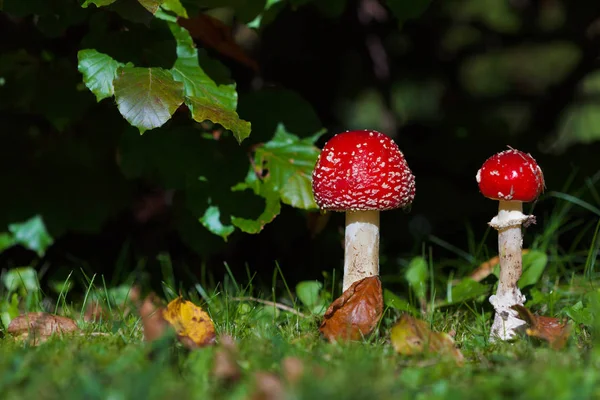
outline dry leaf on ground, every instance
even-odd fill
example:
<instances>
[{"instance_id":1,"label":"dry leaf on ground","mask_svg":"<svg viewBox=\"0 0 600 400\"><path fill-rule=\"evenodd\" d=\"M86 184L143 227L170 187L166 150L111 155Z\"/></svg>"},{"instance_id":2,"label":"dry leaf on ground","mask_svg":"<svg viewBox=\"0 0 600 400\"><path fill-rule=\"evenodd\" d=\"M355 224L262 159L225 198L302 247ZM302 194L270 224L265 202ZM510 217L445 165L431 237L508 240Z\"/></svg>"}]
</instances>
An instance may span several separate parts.
<instances>
[{"instance_id":1,"label":"dry leaf on ground","mask_svg":"<svg viewBox=\"0 0 600 400\"><path fill-rule=\"evenodd\" d=\"M564 347L570 334L570 330L568 325L566 322L562 322L557 318L534 315L530 310L523 306L519 305L514 305L512 308L517 311L521 319L527 323L528 327L526 330L527 335L547 341L553 349L560 349Z\"/></svg>"},{"instance_id":2,"label":"dry leaf on ground","mask_svg":"<svg viewBox=\"0 0 600 400\"><path fill-rule=\"evenodd\" d=\"M324 315L324 319L320 327L320 331L328 341L345 340L358 340L372 332L378 324L383 312L383 298L380 280L377 276L372 276L361 280L354 283L338 298L332 303Z\"/></svg>"},{"instance_id":3,"label":"dry leaf on ground","mask_svg":"<svg viewBox=\"0 0 600 400\"><path fill-rule=\"evenodd\" d=\"M42 312L31 312L20 316L12 320L7 329L8 333L19 339L29 339L36 345L46 340L51 336L55 334L65 334L80 331L76 324L72 319Z\"/></svg>"},{"instance_id":4,"label":"dry leaf on ground","mask_svg":"<svg viewBox=\"0 0 600 400\"><path fill-rule=\"evenodd\" d=\"M275 374L267 372L259 371L254 374L255 379L254 390L250 398L252 400L281 400L285 399L285 387L280 377Z\"/></svg>"},{"instance_id":5,"label":"dry leaf on ground","mask_svg":"<svg viewBox=\"0 0 600 400\"><path fill-rule=\"evenodd\" d=\"M459 364L465 360L462 354L455 346L454 341L450 335L442 332L435 332L430 330L427 322L415 318L405 313L391 330L390 335L391 342L394 348L398 353L406 355L413 355L425 353L434 353L451 355Z\"/></svg>"},{"instance_id":6,"label":"dry leaf on ground","mask_svg":"<svg viewBox=\"0 0 600 400\"><path fill-rule=\"evenodd\" d=\"M486 261L482 263L471 273L470 277L477 282L479 282L483 280L493 273L494 268L499 265L499 256L495 256ZM530 251L527 249L523 249L522 252L523 255L527 254Z\"/></svg>"},{"instance_id":7,"label":"dry leaf on ground","mask_svg":"<svg viewBox=\"0 0 600 400\"><path fill-rule=\"evenodd\" d=\"M238 357L238 350L234 339L228 335L222 335L219 339L219 345L215 352L213 360L212 373L213 376L220 381L229 384L238 381L241 376L241 371L237 361Z\"/></svg>"},{"instance_id":8,"label":"dry leaf on ground","mask_svg":"<svg viewBox=\"0 0 600 400\"><path fill-rule=\"evenodd\" d=\"M163 311L163 317L175 330L180 341L189 348L193 348L205 346L214 344L215 338L215 330L214 325L208 314L201 308L190 302L179 297L168 304L166 310Z\"/></svg>"},{"instance_id":9,"label":"dry leaf on ground","mask_svg":"<svg viewBox=\"0 0 600 400\"><path fill-rule=\"evenodd\" d=\"M163 313L164 307L160 307L158 297L153 293L152 293L146 297L139 308L139 312L142 322L144 337L145 341L150 342L162 337L165 333L168 326L167 322L163 317Z\"/></svg>"}]
</instances>

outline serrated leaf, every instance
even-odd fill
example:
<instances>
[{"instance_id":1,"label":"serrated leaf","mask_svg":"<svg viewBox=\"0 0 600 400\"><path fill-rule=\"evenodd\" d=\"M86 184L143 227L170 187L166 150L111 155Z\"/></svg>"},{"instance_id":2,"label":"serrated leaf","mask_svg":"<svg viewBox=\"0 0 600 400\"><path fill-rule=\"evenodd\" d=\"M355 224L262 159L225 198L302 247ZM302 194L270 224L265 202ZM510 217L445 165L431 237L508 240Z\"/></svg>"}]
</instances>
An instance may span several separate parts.
<instances>
[{"instance_id":1,"label":"serrated leaf","mask_svg":"<svg viewBox=\"0 0 600 400\"><path fill-rule=\"evenodd\" d=\"M117 0L86 0L81 6L81 7L86 8L91 4L93 4L97 7L100 7L107 6L115 2Z\"/></svg>"},{"instance_id":2,"label":"serrated leaf","mask_svg":"<svg viewBox=\"0 0 600 400\"><path fill-rule=\"evenodd\" d=\"M114 82L115 97L119 111L128 122L139 129L140 133L159 127L168 121L176 110L183 102L183 84L174 80L170 72L161 68L151 68L121 67L117 73L117 77Z\"/></svg>"},{"instance_id":3,"label":"serrated leaf","mask_svg":"<svg viewBox=\"0 0 600 400\"><path fill-rule=\"evenodd\" d=\"M251 132L251 125L250 123L239 118L238 114L234 111L227 110L213 103L209 100L193 97L188 97L186 100L186 104L190 109L192 116L192 118L198 122L202 122L208 120L221 125L226 129L232 131L238 142L241 142L249 136Z\"/></svg>"},{"instance_id":4,"label":"serrated leaf","mask_svg":"<svg viewBox=\"0 0 600 400\"><path fill-rule=\"evenodd\" d=\"M215 206L209 206L203 216L199 220L206 229L213 233L222 237L226 241L229 235L233 233L235 229L233 225L223 225L220 219L220 211L219 207Z\"/></svg>"},{"instance_id":5,"label":"serrated leaf","mask_svg":"<svg viewBox=\"0 0 600 400\"><path fill-rule=\"evenodd\" d=\"M268 176L265 180L274 190L280 193L283 202L292 206L306 209L317 208L312 193L312 171L320 150L313 144L324 131L319 132L311 137L301 139L297 136L287 132L281 123L277 128L273 139L257 149L255 153L255 165L259 165L268 170Z\"/></svg>"},{"instance_id":6,"label":"serrated leaf","mask_svg":"<svg viewBox=\"0 0 600 400\"><path fill-rule=\"evenodd\" d=\"M232 224L244 232L253 234L258 233L263 229L265 225L273 221L276 216L281 212L281 204L279 195L275 192L266 189L261 190L261 195L265 200L265 209L256 220L232 216L231 219Z\"/></svg>"},{"instance_id":7,"label":"serrated leaf","mask_svg":"<svg viewBox=\"0 0 600 400\"><path fill-rule=\"evenodd\" d=\"M27 248L36 252L41 258L44 254L48 247L52 245L53 239L47 231L41 216L37 215L22 223L17 223L9 225L8 230L13 234L15 242L22 245Z\"/></svg>"},{"instance_id":8,"label":"serrated leaf","mask_svg":"<svg viewBox=\"0 0 600 400\"><path fill-rule=\"evenodd\" d=\"M186 104L190 110L194 119L199 122L207 120L220 124L227 129L231 130L238 141L243 141L250 133L250 123L241 120L236 112L237 102L237 95L235 84L217 85L200 66L198 59L198 52L188 31L175 23L168 22L170 29L177 42L177 59L171 71L173 78L177 81L183 83Z\"/></svg>"},{"instance_id":9,"label":"serrated leaf","mask_svg":"<svg viewBox=\"0 0 600 400\"><path fill-rule=\"evenodd\" d=\"M83 76L83 80L87 88L95 95L98 102L105 98L114 96L114 89L113 82L116 77L118 68L125 66L109 56L99 52L94 49L86 49L78 51L78 70Z\"/></svg>"},{"instance_id":10,"label":"serrated leaf","mask_svg":"<svg viewBox=\"0 0 600 400\"><path fill-rule=\"evenodd\" d=\"M179 17L188 18L188 14L187 11L183 5L182 5L180 0L166 0L162 3L161 7L166 10L170 11L174 13Z\"/></svg>"},{"instance_id":11,"label":"serrated leaf","mask_svg":"<svg viewBox=\"0 0 600 400\"><path fill-rule=\"evenodd\" d=\"M155 13L164 1L165 0L138 0L139 4L140 4L147 10L153 14Z\"/></svg>"}]
</instances>

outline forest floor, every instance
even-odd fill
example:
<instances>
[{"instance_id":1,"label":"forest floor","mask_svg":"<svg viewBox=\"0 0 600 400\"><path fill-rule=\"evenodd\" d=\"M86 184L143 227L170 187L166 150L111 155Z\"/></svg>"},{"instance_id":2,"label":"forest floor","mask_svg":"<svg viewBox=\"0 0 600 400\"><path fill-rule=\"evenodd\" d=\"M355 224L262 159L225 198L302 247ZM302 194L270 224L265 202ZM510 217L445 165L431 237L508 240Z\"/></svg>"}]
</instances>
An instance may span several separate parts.
<instances>
[{"instance_id":1,"label":"forest floor","mask_svg":"<svg viewBox=\"0 0 600 400\"><path fill-rule=\"evenodd\" d=\"M73 318L80 330L73 335L51 335L42 343L33 343L31 339L14 338L4 330L0 342L0 397L4 399L367 399L596 399L600 398L600 352L594 332L599 331L594 317L600 309L600 292L590 279L575 278L566 284L548 283L552 289L527 291L534 310L568 319L569 337L565 344L553 349L546 341L523 335L512 343L492 343L488 340L493 311L486 304L487 294L457 305L429 307L427 313L413 312L435 331L446 332L453 337L460 359L441 350L400 354L389 332L403 313L388 305L394 303L386 299L386 311L376 334L353 343L328 343L318 334L322 311L317 310L318 297L328 298L319 284L296 288L299 297L280 296L277 300L290 305L289 311L247 298L251 293L230 282L209 294L199 285L189 298L209 312L216 329L216 344L190 350L169 335L150 343L144 340L144 323L134 305L127 305L127 286L91 291L86 296L88 307L68 303L68 296L58 295L58 305L48 311ZM36 303L31 292L21 292L20 305ZM11 300L18 295L18 291L3 299L4 315ZM91 299L102 299L98 310L90 311ZM91 313L101 320L90 321Z\"/></svg>"}]
</instances>

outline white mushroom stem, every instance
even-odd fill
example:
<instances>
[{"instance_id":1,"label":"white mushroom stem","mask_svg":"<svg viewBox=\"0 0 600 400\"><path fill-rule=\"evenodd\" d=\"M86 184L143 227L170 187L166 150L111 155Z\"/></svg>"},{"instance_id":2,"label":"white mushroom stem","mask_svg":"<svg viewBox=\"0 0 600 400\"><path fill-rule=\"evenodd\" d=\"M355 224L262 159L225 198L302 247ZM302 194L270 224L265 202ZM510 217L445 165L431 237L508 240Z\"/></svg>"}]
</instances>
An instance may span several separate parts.
<instances>
[{"instance_id":1,"label":"white mushroom stem","mask_svg":"<svg viewBox=\"0 0 600 400\"><path fill-rule=\"evenodd\" d=\"M379 211L375 210L367 211L346 211L345 244L345 257L343 283L343 291L347 290L353 283L362 279L379 274L379 245L380 237L379 230L380 224Z\"/></svg>"},{"instance_id":2,"label":"white mushroom stem","mask_svg":"<svg viewBox=\"0 0 600 400\"><path fill-rule=\"evenodd\" d=\"M499 281L496 294L488 298L495 310L495 315L490 337L492 341L497 339L508 340L514 337L518 329L526 323L518 318L518 313L510 307L514 305L524 305L525 297L517 286L518 281L522 273L522 230L520 225L530 217L522 213L522 201L511 201L499 200L499 213L488 224L498 231L498 238L500 269Z\"/></svg>"}]
</instances>

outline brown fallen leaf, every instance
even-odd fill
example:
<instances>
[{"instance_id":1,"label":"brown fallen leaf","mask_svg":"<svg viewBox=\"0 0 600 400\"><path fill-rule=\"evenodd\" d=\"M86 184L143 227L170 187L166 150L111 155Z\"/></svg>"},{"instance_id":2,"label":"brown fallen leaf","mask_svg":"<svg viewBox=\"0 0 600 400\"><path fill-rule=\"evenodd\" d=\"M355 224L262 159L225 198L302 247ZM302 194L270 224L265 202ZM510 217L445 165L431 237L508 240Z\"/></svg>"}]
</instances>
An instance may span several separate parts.
<instances>
[{"instance_id":1,"label":"brown fallen leaf","mask_svg":"<svg viewBox=\"0 0 600 400\"><path fill-rule=\"evenodd\" d=\"M365 336L369 335L376 327L383 313L383 299L381 283L378 276L372 276L353 283L345 292L330 305L324 316L324 318L319 329L323 336L331 342L339 340L358 340Z\"/></svg>"},{"instance_id":2,"label":"brown fallen leaf","mask_svg":"<svg viewBox=\"0 0 600 400\"><path fill-rule=\"evenodd\" d=\"M528 326L525 331L528 336L535 337L547 341L552 349L558 350L564 347L570 334L570 326L565 322L561 322L558 318L534 315L529 309L521 305L514 305L512 307L527 324Z\"/></svg>"},{"instance_id":3,"label":"brown fallen leaf","mask_svg":"<svg viewBox=\"0 0 600 400\"><path fill-rule=\"evenodd\" d=\"M296 357L290 357L288 356L283 359L281 363L282 371L284 377L287 383L291 385L297 384L301 379L305 372L304 362L300 359Z\"/></svg>"},{"instance_id":4,"label":"brown fallen leaf","mask_svg":"<svg viewBox=\"0 0 600 400\"><path fill-rule=\"evenodd\" d=\"M213 360L212 373L213 377L226 384L230 384L239 380L241 376L241 371L237 361L238 357L238 350L234 339L228 335L222 335L219 339L219 347L216 349Z\"/></svg>"},{"instance_id":5,"label":"brown fallen leaf","mask_svg":"<svg viewBox=\"0 0 600 400\"><path fill-rule=\"evenodd\" d=\"M178 18L177 22L182 27L187 29L192 37L199 40L206 46L212 48L221 54L231 58L236 61L249 67L255 71L258 71L258 65L255 60L248 56L240 46L236 42L231 28L219 20L206 14L200 14L197 16L189 19L183 18Z\"/></svg>"},{"instance_id":6,"label":"brown fallen leaf","mask_svg":"<svg viewBox=\"0 0 600 400\"><path fill-rule=\"evenodd\" d=\"M18 339L27 340L31 340L32 344L37 345L45 341L51 336L55 334L66 334L80 331L76 324L72 319L42 312L30 312L13 319L7 328L7 332Z\"/></svg>"},{"instance_id":7,"label":"brown fallen leaf","mask_svg":"<svg viewBox=\"0 0 600 400\"><path fill-rule=\"evenodd\" d=\"M479 282L483 280L493 273L494 268L499 265L499 256L495 256L486 261L482 263L471 273L470 277L477 282ZM522 252L523 255L528 253L530 249L523 249Z\"/></svg>"},{"instance_id":8,"label":"brown fallen leaf","mask_svg":"<svg viewBox=\"0 0 600 400\"><path fill-rule=\"evenodd\" d=\"M206 346L214 344L215 338L215 330L214 325L208 314L201 308L186 300L179 297L168 304L166 310L163 311L163 317L175 330L180 341L188 348L193 348Z\"/></svg>"},{"instance_id":9,"label":"brown fallen leaf","mask_svg":"<svg viewBox=\"0 0 600 400\"><path fill-rule=\"evenodd\" d=\"M145 341L150 342L160 338L164 335L168 327L168 323L163 316L164 307L161 307L157 296L153 293L152 293L146 297L139 308L139 312L142 322L144 337Z\"/></svg>"},{"instance_id":10,"label":"brown fallen leaf","mask_svg":"<svg viewBox=\"0 0 600 400\"><path fill-rule=\"evenodd\" d=\"M407 314L403 314L399 321L392 328L390 334L390 339L394 348L398 353L406 355L413 355L427 353L434 353L450 355L461 365L465 358L457 347L456 349L454 341L450 335L442 332L435 332L429 329L428 325L425 321L417 319Z\"/></svg>"},{"instance_id":11,"label":"brown fallen leaf","mask_svg":"<svg viewBox=\"0 0 600 400\"><path fill-rule=\"evenodd\" d=\"M285 399L285 387L280 377L272 373L261 371L259 371L254 374L254 390L250 398L252 400L281 400Z\"/></svg>"}]
</instances>

